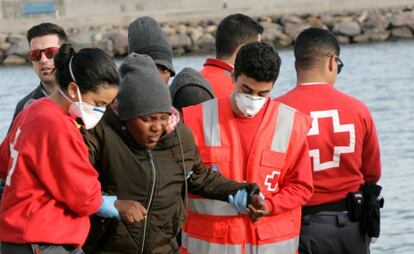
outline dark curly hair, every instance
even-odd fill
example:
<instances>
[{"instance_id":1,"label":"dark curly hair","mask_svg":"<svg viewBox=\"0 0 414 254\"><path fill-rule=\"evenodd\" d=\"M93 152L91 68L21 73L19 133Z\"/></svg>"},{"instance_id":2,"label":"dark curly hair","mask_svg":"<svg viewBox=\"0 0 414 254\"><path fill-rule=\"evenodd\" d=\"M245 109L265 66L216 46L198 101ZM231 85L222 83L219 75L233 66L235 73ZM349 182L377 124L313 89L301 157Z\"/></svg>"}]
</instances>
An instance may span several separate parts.
<instances>
[{"instance_id":1,"label":"dark curly hair","mask_svg":"<svg viewBox=\"0 0 414 254\"><path fill-rule=\"evenodd\" d=\"M271 81L275 82L279 74L281 62L281 60L277 52L269 45L265 43L261 42L256 42L247 44L241 48L236 57L235 63L234 74L234 78L237 79L242 73L248 77L260 82L267 82Z\"/></svg>"}]
</instances>

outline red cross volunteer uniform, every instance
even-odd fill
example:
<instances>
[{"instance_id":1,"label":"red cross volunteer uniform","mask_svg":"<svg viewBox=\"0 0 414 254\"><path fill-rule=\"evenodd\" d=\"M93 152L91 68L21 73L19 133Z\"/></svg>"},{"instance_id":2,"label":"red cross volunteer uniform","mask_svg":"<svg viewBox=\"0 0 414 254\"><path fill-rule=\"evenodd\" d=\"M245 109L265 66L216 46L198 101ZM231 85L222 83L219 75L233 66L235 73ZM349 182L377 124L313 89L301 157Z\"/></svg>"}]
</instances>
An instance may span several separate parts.
<instances>
[{"instance_id":1,"label":"red cross volunteer uniform","mask_svg":"<svg viewBox=\"0 0 414 254\"><path fill-rule=\"evenodd\" d=\"M210 84L213 90L215 97L219 98L224 97L228 97L233 93L234 87L232 76L231 76L234 69L233 66L221 60L213 58L208 58L204 64L203 68L200 72L207 80Z\"/></svg>"},{"instance_id":2,"label":"red cross volunteer uniform","mask_svg":"<svg viewBox=\"0 0 414 254\"><path fill-rule=\"evenodd\" d=\"M270 211L270 215L262 218L254 224L248 216L239 214L226 202L205 199L195 196L190 196L188 218L183 230L182 253L208 254L289 253L296 254L298 247L300 226L301 222L301 206L306 203L312 194L312 177L306 137L310 124L309 117L285 105L270 99L256 116L262 119L256 131L240 132L241 125L232 110L230 98L217 98L183 110L184 121L192 130L204 162L227 177L240 182L247 181L256 182L260 187ZM242 146L251 143L251 149L246 159ZM241 136L254 135L252 142ZM252 128L254 124L243 127Z\"/></svg>"},{"instance_id":3,"label":"red cross volunteer uniform","mask_svg":"<svg viewBox=\"0 0 414 254\"><path fill-rule=\"evenodd\" d=\"M291 106L312 117L312 126L308 133L309 153L312 161L314 185L314 193L307 206L312 206L339 201L346 198L348 193L358 191L363 182L376 183L379 179L381 174L380 151L375 125L368 108L358 100L341 92L329 84L314 83L299 85L276 100Z\"/></svg>"},{"instance_id":4,"label":"red cross volunteer uniform","mask_svg":"<svg viewBox=\"0 0 414 254\"><path fill-rule=\"evenodd\" d=\"M98 211L102 203L101 189L97 172L89 162L88 151L80 132L72 118L64 112L61 107L47 98L43 98L34 102L17 116L10 131L0 147L0 178L7 179L0 208L0 242L4 242L20 244L33 243L56 244L70 244L78 247L82 245L86 239L90 227L89 216Z\"/></svg>"}]
</instances>

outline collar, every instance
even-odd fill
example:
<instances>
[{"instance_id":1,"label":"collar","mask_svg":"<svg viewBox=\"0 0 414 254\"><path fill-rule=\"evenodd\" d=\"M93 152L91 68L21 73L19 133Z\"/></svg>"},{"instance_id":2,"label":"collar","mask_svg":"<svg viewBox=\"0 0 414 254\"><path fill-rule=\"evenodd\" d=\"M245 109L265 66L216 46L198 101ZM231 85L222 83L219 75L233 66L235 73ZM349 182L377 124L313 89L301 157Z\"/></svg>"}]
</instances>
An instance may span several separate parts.
<instances>
[{"instance_id":1,"label":"collar","mask_svg":"<svg viewBox=\"0 0 414 254\"><path fill-rule=\"evenodd\" d=\"M233 72L234 68L235 67L221 60L214 58L208 58L204 64L204 66L213 66L218 67L222 69L226 70L230 72Z\"/></svg>"},{"instance_id":2,"label":"collar","mask_svg":"<svg viewBox=\"0 0 414 254\"><path fill-rule=\"evenodd\" d=\"M307 83L302 83L298 85L305 86L320 85L330 85L329 83L323 82L311 82Z\"/></svg>"}]
</instances>

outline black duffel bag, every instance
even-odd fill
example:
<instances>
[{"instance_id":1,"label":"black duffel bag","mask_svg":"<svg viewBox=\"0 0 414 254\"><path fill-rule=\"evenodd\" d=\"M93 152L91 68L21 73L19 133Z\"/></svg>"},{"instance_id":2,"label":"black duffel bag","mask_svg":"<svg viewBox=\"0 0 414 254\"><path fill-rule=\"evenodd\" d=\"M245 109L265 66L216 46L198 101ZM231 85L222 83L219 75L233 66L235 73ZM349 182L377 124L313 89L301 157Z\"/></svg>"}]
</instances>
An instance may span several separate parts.
<instances>
[{"instance_id":1,"label":"black duffel bag","mask_svg":"<svg viewBox=\"0 0 414 254\"><path fill-rule=\"evenodd\" d=\"M380 195L382 187L376 184L370 184L366 183L361 186L360 190L362 193L364 198L361 221L360 220L361 230L362 234L366 235L370 237L378 238L380 234L380 210L384 204L384 198Z\"/></svg>"}]
</instances>

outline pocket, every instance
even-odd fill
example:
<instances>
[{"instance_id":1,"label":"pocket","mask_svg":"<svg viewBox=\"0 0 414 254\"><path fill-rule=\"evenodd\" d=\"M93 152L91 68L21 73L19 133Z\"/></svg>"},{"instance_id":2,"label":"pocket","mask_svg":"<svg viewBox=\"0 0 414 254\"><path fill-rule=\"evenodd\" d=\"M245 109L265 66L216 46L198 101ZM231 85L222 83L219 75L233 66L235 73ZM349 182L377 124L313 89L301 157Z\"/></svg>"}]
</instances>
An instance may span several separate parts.
<instances>
[{"instance_id":1,"label":"pocket","mask_svg":"<svg viewBox=\"0 0 414 254\"><path fill-rule=\"evenodd\" d=\"M202 148L199 148L199 152L201 156L203 163L208 167L215 171L219 172L225 176L227 177L231 177L230 172L230 149L226 147L206 147Z\"/></svg>"},{"instance_id":2,"label":"pocket","mask_svg":"<svg viewBox=\"0 0 414 254\"><path fill-rule=\"evenodd\" d=\"M300 218L289 218L277 216L270 216L272 217L263 218L259 221L256 224L257 235L258 235L260 241L267 241L272 239L275 241L279 241L291 238L297 236L299 232L300 224Z\"/></svg>"},{"instance_id":3,"label":"pocket","mask_svg":"<svg viewBox=\"0 0 414 254\"><path fill-rule=\"evenodd\" d=\"M264 195L274 193L279 190L279 185L281 173L285 162L285 153L273 152L274 151L263 150L260 162L260 166L259 177L258 182L261 187L261 191Z\"/></svg>"},{"instance_id":4,"label":"pocket","mask_svg":"<svg viewBox=\"0 0 414 254\"><path fill-rule=\"evenodd\" d=\"M185 226L186 231L189 235L194 236L199 239L211 242L217 241L220 242L227 238L228 232L228 228L227 223L220 218L216 218L215 216L208 216L198 215L196 216L189 216Z\"/></svg>"}]
</instances>

